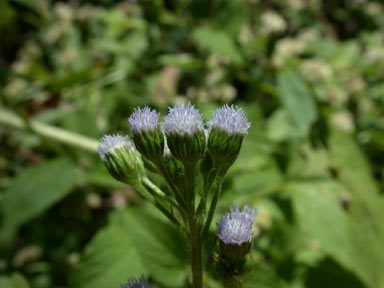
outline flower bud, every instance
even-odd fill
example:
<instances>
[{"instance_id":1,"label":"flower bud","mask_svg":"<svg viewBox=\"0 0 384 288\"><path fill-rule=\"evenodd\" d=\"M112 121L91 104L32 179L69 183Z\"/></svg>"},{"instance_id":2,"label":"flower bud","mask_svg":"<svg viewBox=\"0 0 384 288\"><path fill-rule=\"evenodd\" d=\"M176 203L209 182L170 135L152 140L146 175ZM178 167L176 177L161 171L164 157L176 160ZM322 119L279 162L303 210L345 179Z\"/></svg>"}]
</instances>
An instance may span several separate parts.
<instances>
[{"instance_id":1,"label":"flower bud","mask_svg":"<svg viewBox=\"0 0 384 288\"><path fill-rule=\"evenodd\" d=\"M140 155L133 145L128 136L124 136L116 134L114 135L106 135L102 137L97 150L100 157L109 172L116 180L133 185L137 183L145 174L144 165Z\"/></svg>"},{"instance_id":2,"label":"flower bud","mask_svg":"<svg viewBox=\"0 0 384 288\"><path fill-rule=\"evenodd\" d=\"M184 163L194 163L201 159L205 150L206 141L204 133L204 125L201 114L190 102L186 105L183 104L169 109L169 113L165 118L162 124L162 128L167 138L167 143L170 150L174 157Z\"/></svg>"},{"instance_id":3,"label":"flower bud","mask_svg":"<svg viewBox=\"0 0 384 288\"><path fill-rule=\"evenodd\" d=\"M158 162L162 158L164 149L164 137L162 132L158 123L159 114L156 110L152 110L148 107L144 107L143 109L137 108L132 114L129 119L130 126L133 136L133 140L138 151L145 157L150 160L154 162Z\"/></svg>"},{"instance_id":4,"label":"flower bud","mask_svg":"<svg viewBox=\"0 0 384 288\"><path fill-rule=\"evenodd\" d=\"M128 282L120 285L121 288L149 288L149 284L147 279L146 279L143 274L139 279L137 279L133 277L128 279Z\"/></svg>"},{"instance_id":5,"label":"flower bud","mask_svg":"<svg viewBox=\"0 0 384 288\"><path fill-rule=\"evenodd\" d=\"M207 123L210 131L208 141L208 150L212 157L217 167L224 166L227 170L237 158L243 141L244 135L246 135L250 125L242 109L232 105L233 106L224 105L223 107L216 110L213 114L213 119Z\"/></svg>"},{"instance_id":6,"label":"flower bud","mask_svg":"<svg viewBox=\"0 0 384 288\"><path fill-rule=\"evenodd\" d=\"M220 244L220 254L223 259L233 262L237 262L243 260L245 256L250 252L254 231L252 227L257 213L255 209L252 209L246 206L240 212L239 205L229 207L231 211L217 221L217 234Z\"/></svg>"}]
</instances>

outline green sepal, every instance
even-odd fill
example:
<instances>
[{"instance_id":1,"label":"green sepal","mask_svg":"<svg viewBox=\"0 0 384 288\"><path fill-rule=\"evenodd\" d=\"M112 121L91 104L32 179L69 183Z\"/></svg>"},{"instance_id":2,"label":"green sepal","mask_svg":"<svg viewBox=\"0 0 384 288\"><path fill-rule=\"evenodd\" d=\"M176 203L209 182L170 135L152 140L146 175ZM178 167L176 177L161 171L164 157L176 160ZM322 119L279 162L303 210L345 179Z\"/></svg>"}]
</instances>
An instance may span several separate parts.
<instances>
[{"instance_id":1,"label":"green sepal","mask_svg":"<svg viewBox=\"0 0 384 288\"><path fill-rule=\"evenodd\" d=\"M140 155L137 151L125 146L120 148L116 149L111 153L106 154L103 162L105 166L111 175L117 180L125 183L134 186L140 183L141 179L145 174L144 165Z\"/></svg>"},{"instance_id":2,"label":"green sepal","mask_svg":"<svg viewBox=\"0 0 384 288\"><path fill-rule=\"evenodd\" d=\"M162 157L164 153L164 137L160 128L155 129L157 130L151 131L143 131L140 133L133 133L133 140L138 151L146 158L153 162L159 161Z\"/></svg>"},{"instance_id":3,"label":"green sepal","mask_svg":"<svg viewBox=\"0 0 384 288\"><path fill-rule=\"evenodd\" d=\"M239 134L230 135L226 132L218 129L214 127L209 134L208 143L208 150L213 160L215 166L225 171L229 169L238 157L241 147L244 136Z\"/></svg>"},{"instance_id":4,"label":"green sepal","mask_svg":"<svg viewBox=\"0 0 384 288\"><path fill-rule=\"evenodd\" d=\"M173 156L185 164L195 163L203 157L205 151L206 141L204 131L197 131L192 135L181 135L175 134L171 135L167 135L167 143L170 150Z\"/></svg>"},{"instance_id":5,"label":"green sepal","mask_svg":"<svg viewBox=\"0 0 384 288\"><path fill-rule=\"evenodd\" d=\"M179 191L183 191L185 186L185 170L184 166L181 162L171 155L168 155L163 157L162 162L163 168L164 166L167 171L167 172L171 179L170 179L176 186Z\"/></svg>"},{"instance_id":6,"label":"green sepal","mask_svg":"<svg viewBox=\"0 0 384 288\"><path fill-rule=\"evenodd\" d=\"M248 253L250 252L252 243L250 243L246 242L240 245L236 244L229 244L222 242L224 241L219 241L220 243L220 256L227 261L235 263L243 261Z\"/></svg>"}]
</instances>

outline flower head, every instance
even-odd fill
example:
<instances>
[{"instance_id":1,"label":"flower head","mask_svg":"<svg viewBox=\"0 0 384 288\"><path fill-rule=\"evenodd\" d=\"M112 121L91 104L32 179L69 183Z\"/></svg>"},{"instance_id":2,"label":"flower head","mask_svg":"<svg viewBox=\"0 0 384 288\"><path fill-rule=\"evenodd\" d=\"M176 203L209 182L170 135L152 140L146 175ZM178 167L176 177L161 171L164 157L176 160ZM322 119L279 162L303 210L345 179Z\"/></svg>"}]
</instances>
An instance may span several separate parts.
<instances>
[{"instance_id":1,"label":"flower head","mask_svg":"<svg viewBox=\"0 0 384 288\"><path fill-rule=\"evenodd\" d=\"M149 285L147 279L146 279L143 274L139 279L133 278L135 277L129 278L127 283L121 284L121 288L149 288Z\"/></svg>"},{"instance_id":2,"label":"flower head","mask_svg":"<svg viewBox=\"0 0 384 288\"><path fill-rule=\"evenodd\" d=\"M101 159L104 161L106 160L106 155L114 153L115 150L124 147L128 147L128 149L134 149L134 147L131 141L128 136L125 136L117 134L114 134L110 135L104 135L101 139L98 146L97 151Z\"/></svg>"},{"instance_id":3,"label":"flower head","mask_svg":"<svg viewBox=\"0 0 384 288\"><path fill-rule=\"evenodd\" d=\"M169 109L169 113L165 118L162 124L162 128L166 135L171 135L176 134L182 136L188 135L190 136L194 135L198 131L203 131L204 125L202 117L198 110L189 102L188 102L187 106L183 103L175 107Z\"/></svg>"},{"instance_id":4,"label":"flower head","mask_svg":"<svg viewBox=\"0 0 384 288\"><path fill-rule=\"evenodd\" d=\"M130 127L133 135L133 140L139 152L148 159L154 162L158 162L163 155L164 147L164 137L159 125L158 124L158 119L160 115L156 110L152 110L147 106L143 108L136 108L135 110L129 118Z\"/></svg>"},{"instance_id":5,"label":"flower head","mask_svg":"<svg viewBox=\"0 0 384 288\"><path fill-rule=\"evenodd\" d=\"M242 108L233 105L229 106L225 105L221 108L220 108L213 112L213 116L212 120L208 122L208 126L210 129L215 128L221 131L226 132L226 134L231 135L239 134L240 135L245 135L250 127L250 123L248 121Z\"/></svg>"},{"instance_id":6,"label":"flower head","mask_svg":"<svg viewBox=\"0 0 384 288\"><path fill-rule=\"evenodd\" d=\"M145 131L154 131L157 129L158 125L158 121L160 114L160 113L155 110L151 110L149 107L145 106L144 108L139 108L141 107L136 108L130 117L129 116L129 120L131 131L135 134L140 134Z\"/></svg>"},{"instance_id":7,"label":"flower head","mask_svg":"<svg viewBox=\"0 0 384 288\"><path fill-rule=\"evenodd\" d=\"M119 181L129 184L134 185L145 175L144 166L140 155L132 143L128 136L124 136L116 134L102 136L97 149L99 155L105 166L112 176Z\"/></svg>"},{"instance_id":8,"label":"flower head","mask_svg":"<svg viewBox=\"0 0 384 288\"><path fill-rule=\"evenodd\" d=\"M220 240L226 244L235 245L241 245L245 243L251 243L254 232L252 227L254 222L257 211L245 205L241 211L238 205L230 207L230 212L228 213L217 222L217 235Z\"/></svg>"}]
</instances>

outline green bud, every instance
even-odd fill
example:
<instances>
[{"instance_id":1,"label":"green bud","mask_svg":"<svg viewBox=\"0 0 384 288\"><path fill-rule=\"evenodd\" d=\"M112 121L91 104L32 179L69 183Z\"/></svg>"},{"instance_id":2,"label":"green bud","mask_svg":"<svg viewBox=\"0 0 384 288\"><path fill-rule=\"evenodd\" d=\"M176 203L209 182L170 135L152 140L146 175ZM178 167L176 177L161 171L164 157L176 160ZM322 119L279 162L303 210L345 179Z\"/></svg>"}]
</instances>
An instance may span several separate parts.
<instances>
[{"instance_id":1,"label":"green bud","mask_svg":"<svg viewBox=\"0 0 384 288\"><path fill-rule=\"evenodd\" d=\"M160 128L155 129L157 130L151 131L144 131L141 133L133 133L133 140L138 151L145 157L149 160L153 162L157 162L162 158L164 151L164 137L162 133Z\"/></svg>"},{"instance_id":2,"label":"green bud","mask_svg":"<svg viewBox=\"0 0 384 288\"><path fill-rule=\"evenodd\" d=\"M109 173L117 180L134 186L138 184L145 175L144 165L140 155L133 145L128 136L114 135L104 135L101 140L98 147L98 153Z\"/></svg>"},{"instance_id":3,"label":"green bud","mask_svg":"<svg viewBox=\"0 0 384 288\"><path fill-rule=\"evenodd\" d=\"M195 163L203 157L205 150L206 141L205 136L203 131L197 131L192 135L187 134L185 135L173 134L167 135L167 142L169 149L174 157L184 163Z\"/></svg>"},{"instance_id":4,"label":"green bud","mask_svg":"<svg viewBox=\"0 0 384 288\"><path fill-rule=\"evenodd\" d=\"M217 167L226 167L227 170L234 162L237 158L239 154L244 136L240 134L234 134L230 135L225 131L213 127L209 135L208 142L208 150L214 162Z\"/></svg>"}]
</instances>

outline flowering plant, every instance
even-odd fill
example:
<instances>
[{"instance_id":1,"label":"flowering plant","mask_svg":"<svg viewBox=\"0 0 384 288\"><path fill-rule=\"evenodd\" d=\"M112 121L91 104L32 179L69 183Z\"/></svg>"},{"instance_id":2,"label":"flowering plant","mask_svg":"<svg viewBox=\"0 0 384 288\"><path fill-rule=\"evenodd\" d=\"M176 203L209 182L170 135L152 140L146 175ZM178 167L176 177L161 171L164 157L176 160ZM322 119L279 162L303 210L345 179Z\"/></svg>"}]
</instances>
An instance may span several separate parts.
<instances>
[{"instance_id":1,"label":"flowering plant","mask_svg":"<svg viewBox=\"0 0 384 288\"><path fill-rule=\"evenodd\" d=\"M221 190L224 177L228 170L238 157L244 136L247 134L250 124L241 108L226 105L214 111L212 119L205 125L202 115L192 104L188 103L169 108L169 112L162 123L159 123L159 112L148 107L137 108L129 118L132 140L128 137L117 134L103 136L97 149L101 159L112 176L116 179L132 186L163 213L188 240L190 248L193 288L203 288L203 272L202 249L209 236L209 231ZM244 265L246 257L250 250L254 231L252 227L257 211L246 206L241 211L239 206L234 206L217 224L217 237L219 241L218 257L214 264L227 287L242 287L241 275L245 272ZM164 191L150 179L146 170L159 174L164 178L168 188ZM133 278L121 287L148 287L148 281L143 276L138 280Z\"/></svg>"}]
</instances>

